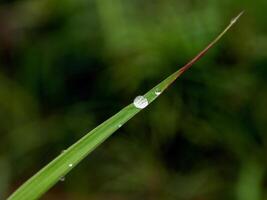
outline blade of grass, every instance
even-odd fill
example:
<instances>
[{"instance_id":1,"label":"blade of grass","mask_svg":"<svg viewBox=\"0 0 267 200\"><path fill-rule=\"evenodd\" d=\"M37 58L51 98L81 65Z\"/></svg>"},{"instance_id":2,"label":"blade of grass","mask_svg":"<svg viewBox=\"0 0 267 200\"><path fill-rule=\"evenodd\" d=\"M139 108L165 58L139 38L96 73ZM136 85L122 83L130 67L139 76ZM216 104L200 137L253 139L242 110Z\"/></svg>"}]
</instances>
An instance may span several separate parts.
<instances>
[{"instance_id":1,"label":"blade of grass","mask_svg":"<svg viewBox=\"0 0 267 200\"><path fill-rule=\"evenodd\" d=\"M32 200L37 199L43 195L47 191L72 169L84 158L105 140L113 133L140 111L141 109L136 108L133 103L124 108L116 114L107 120L91 131L71 146L42 169L27 181L10 196L7 200ZM237 20L243 13L242 11L237 17L233 19L229 25L202 51L182 68L175 72L153 88L143 96L148 100L149 104L155 100L159 96L158 92L162 93L164 91L182 74L188 69L206 53L211 47L215 45L226 32L235 24Z\"/></svg>"}]
</instances>

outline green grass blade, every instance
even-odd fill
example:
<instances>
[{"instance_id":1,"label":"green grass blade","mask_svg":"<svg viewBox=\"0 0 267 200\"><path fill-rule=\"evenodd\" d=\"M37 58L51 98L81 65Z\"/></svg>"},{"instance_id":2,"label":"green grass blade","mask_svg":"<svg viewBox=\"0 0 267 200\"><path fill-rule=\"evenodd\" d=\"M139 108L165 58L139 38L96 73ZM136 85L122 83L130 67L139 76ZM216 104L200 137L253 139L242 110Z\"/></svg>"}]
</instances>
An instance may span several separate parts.
<instances>
[{"instance_id":1,"label":"green grass blade","mask_svg":"<svg viewBox=\"0 0 267 200\"><path fill-rule=\"evenodd\" d=\"M39 198L54 185L64 176L71 170L84 158L91 152L124 124L139 112L142 110L137 108L136 108L133 103L124 108L116 114L91 131L70 147L27 181L10 196L7 200L33 200ZM157 92L161 93L165 91L169 85L170 85L183 73L188 69L197 61L220 39L233 25L242 14L243 12L231 21L231 22L218 37L215 38L209 45L187 64L183 67L168 77L144 95L148 100L149 104L155 100L159 95Z\"/></svg>"}]
</instances>

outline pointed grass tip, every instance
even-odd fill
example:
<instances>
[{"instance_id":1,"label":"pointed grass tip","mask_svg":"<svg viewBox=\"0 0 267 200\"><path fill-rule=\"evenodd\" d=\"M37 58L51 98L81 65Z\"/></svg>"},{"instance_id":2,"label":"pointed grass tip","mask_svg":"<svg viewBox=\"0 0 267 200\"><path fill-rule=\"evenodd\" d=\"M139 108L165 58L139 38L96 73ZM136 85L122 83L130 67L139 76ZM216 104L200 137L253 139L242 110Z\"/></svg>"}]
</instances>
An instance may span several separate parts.
<instances>
[{"instance_id":1,"label":"pointed grass tip","mask_svg":"<svg viewBox=\"0 0 267 200\"><path fill-rule=\"evenodd\" d=\"M237 17L236 17L231 20L231 24L232 24L236 23L239 18L244 14L245 10L243 10L243 11L239 13Z\"/></svg>"}]
</instances>

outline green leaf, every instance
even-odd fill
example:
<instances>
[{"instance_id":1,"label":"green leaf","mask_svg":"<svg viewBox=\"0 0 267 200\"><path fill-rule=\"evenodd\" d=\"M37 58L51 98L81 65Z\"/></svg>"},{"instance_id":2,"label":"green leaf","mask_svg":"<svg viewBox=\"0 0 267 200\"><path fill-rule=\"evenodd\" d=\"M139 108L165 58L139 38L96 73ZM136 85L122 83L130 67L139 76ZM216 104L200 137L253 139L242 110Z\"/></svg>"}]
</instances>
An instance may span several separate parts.
<instances>
[{"instance_id":1,"label":"green leaf","mask_svg":"<svg viewBox=\"0 0 267 200\"><path fill-rule=\"evenodd\" d=\"M54 185L80 162L91 152L97 147L124 124L134 116L142 110L136 107L133 103L124 108L116 114L107 120L91 131L71 146L42 169L27 181L10 196L7 200L33 200L39 198ZM231 22L224 30L221 34L214 39L209 45L187 64L179 70L175 72L160 83L144 95L145 98L147 98L149 104L153 101L160 96L158 92L162 93L166 90L168 86L172 84L178 77L188 69L208 51L235 23L239 17L244 13L242 12L235 18Z\"/></svg>"}]
</instances>

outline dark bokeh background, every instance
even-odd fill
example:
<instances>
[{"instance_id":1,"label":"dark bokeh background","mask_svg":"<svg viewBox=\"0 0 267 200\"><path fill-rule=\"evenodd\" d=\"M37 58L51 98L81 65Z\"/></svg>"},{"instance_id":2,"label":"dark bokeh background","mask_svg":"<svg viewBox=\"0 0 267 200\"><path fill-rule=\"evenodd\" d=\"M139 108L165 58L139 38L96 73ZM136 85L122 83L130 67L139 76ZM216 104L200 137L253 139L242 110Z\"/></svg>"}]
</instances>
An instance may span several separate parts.
<instances>
[{"instance_id":1,"label":"dark bokeh background","mask_svg":"<svg viewBox=\"0 0 267 200\"><path fill-rule=\"evenodd\" d=\"M267 1L263 0L152 0L11 0L0 2L0 200L4 198L63 150L107 118L132 101L135 96L142 94L185 63L208 44L241 10L245 9L246 13L238 24L200 61L155 102L119 130L69 174L64 182L60 182L41 199L46 200L135 200L139 199L160 200L254 200L267 199L266 125L267 121Z\"/></svg>"}]
</instances>

